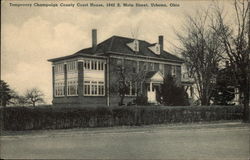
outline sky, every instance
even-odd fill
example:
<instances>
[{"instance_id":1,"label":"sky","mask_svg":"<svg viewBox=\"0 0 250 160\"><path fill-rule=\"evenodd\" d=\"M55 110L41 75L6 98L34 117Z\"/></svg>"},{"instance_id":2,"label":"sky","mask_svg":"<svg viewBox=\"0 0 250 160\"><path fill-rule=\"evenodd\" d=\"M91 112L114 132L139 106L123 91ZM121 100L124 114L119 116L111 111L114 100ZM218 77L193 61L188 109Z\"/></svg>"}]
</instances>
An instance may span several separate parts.
<instances>
[{"instance_id":1,"label":"sky","mask_svg":"<svg viewBox=\"0 0 250 160\"><path fill-rule=\"evenodd\" d=\"M17 93L22 94L28 89L35 87L40 89L44 94L46 103L50 104L52 100L52 71L51 63L47 61L49 59L69 55L74 53L84 48L91 46L91 31L93 28L97 29L97 35L98 43L114 35L130 37L136 33L136 38L154 43L158 42L158 35L164 35L164 49L176 55L175 46L179 44L174 31L181 31L182 27L184 23L186 14L195 15L196 9L205 9L215 2L209 1L175 1L169 1L156 0L153 2L164 3L168 4L173 3L179 4L179 7L156 8L150 7L117 7L111 8L105 7L101 8L89 7L31 7L12 7L9 3L21 4L28 3L34 4L36 2L45 4L56 3L60 5L61 2L66 3L73 3L84 2L75 0L73 1L41 1L3 0L1 4L1 79L8 83L11 89L15 90ZM231 7L231 1L222 1L224 6L227 8ZM125 0L118 1L124 4ZM86 3L90 3L90 1L85 0ZM107 3L102 0L104 5ZM135 2L127 0L127 2Z\"/></svg>"}]
</instances>

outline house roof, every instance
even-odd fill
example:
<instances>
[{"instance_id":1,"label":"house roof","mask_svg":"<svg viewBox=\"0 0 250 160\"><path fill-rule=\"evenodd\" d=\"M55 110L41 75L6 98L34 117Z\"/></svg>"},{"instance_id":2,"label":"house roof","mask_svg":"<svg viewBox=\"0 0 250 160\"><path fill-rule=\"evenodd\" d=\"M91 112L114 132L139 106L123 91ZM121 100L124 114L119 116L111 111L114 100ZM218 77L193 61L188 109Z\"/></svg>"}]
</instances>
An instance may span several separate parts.
<instances>
[{"instance_id":1,"label":"house roof","mask_svg":"<svg viewBox=\"0 0 250 160\"><path fill-rule=\"evenodd\" d=\"M64 59L69 58L81 56L105 56L109 54L122 54L134 56L140 56L165 60L173 61L181 63L183 63L182 59L165 51L159 55L158 55L154 53L148 48L151 46L155 44L156 43L150 43L143 40L138 40L139 42L139 52L134 52L131 48L126 45L134 41L134 39L125 37L117 36L113 36L108 39L98 44L95 50L95 52L92 47L83 49L79 51L72 55L71 55L48 60L54 62L55 61Z\"/></svg>"}]
</instances>

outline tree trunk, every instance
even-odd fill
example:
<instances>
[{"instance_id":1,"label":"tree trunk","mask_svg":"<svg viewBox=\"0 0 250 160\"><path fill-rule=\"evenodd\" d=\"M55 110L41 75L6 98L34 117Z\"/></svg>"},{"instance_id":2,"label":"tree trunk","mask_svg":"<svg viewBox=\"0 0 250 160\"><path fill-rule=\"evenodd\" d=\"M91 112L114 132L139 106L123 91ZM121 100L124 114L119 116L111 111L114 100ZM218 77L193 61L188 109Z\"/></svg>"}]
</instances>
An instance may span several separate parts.
<instances>
[{"instance_id":1,"label":"tree trunk","mask_svg":"<svg viewBox=\"0 0 250 160\"><path fill-rule=\"evenodd\" d=\"M4 107L6 107L7 103L6 101L2 101L2 104L0 104Z\"/></svg>"},{"instance_id":2,"label":"tree trunk","mask_svg":"<svg viewBox=\"0 0 250 160\"><path fill-rule=\"evenodd\" d=\"M201 105L205 105L205 106L209 105L209 98L205 89L203 89L202 92L203 92L201 98Z\"/></svg>"},{"instance_id":3,"label":"tree trunk","mask_svg":"<svg viewBox=\"0 0 250 160\"><path fill-rule=\"evenodd\" d=\"M32 102L33 107L35 107L35 102Z\"/></svg>"},{"instance_id":4,"label":"tree trunk","mask_svg":"<svg viewBox=\"0 0 250 160\"><path fill-rule=\"evenodd\" d=\"M123 94L121 95L120 104L118 105L122 106L123 104L124 99L125 95Z\"/></svg>"},{"instance_id":5,"label":"tree trunk","mask_svg":"<svg viewBox=\"0 0 250 160\"><path fill-rule=\"evenodd\" d=\"M250 116L249 109L249 100L245 100L247 98L244 98L243 102L244 100L244 105L243 103L244 107L243 116L243 122L250 122L249 119L250 121L249 116Z\"/></svg>"},{"instance_id":6,"label":"tree trunk","mask_svg":"<svg viewBox=\"0 0 250 160\"><path fill-rule=\"evenodd\" d=\"M249 105L249 87L250 86L246 85L243 91L243 105L244 109L243 110L243 122L250 122L250 115L249 110L250 112Z\"/></svg>"}]
</instances>

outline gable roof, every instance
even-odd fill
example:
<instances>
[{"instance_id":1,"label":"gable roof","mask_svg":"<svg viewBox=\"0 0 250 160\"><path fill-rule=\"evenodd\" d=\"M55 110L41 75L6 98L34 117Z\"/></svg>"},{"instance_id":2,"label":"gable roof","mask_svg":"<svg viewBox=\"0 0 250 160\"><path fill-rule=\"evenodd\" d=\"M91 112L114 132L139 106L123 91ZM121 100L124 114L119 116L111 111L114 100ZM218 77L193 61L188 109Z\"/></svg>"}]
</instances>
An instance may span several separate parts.
<instances>
[{"instance_id":1,"label":"gable roof","mask_svg":"<svg viewBox=\"0 0 250 160\"><path fill-rule=\"evenodd\" d=\"M72 55L68 56L67 56L63 58L71 57L86 56L88 55L91 56L95 55L104 56L108 54L121 54L137 56L143 56L151 58L155 58L165 60L173 61L181 63L185 62L180 58L165 51L159 55L156 54L152 52L149 48L151 46L155 44L156 43L149 43L143 40L138 40L139 42L139 52L136 52L126 45L134 41L134 39L125 37L117 36L113 36L108 39L98 44L94 51L92 47L83 49L79 51ZM50 61L54 61L58 60L57 58L55 59L48 60ZM59 57L62 59L63 57Z\"/></svg>"},{"instance_id":2,"label":"gable roof","mask_svg":"<svg viewBox=\"0 0 250 160\"><path fill-rule=\"evenodd\" d=\"M148 79L152 78L157 72L158 71L148 71L146 74L145 78Z\"/></svg>"},{"instance_id":3,"label":"gable roof","mask_svg":"<svg viewBox=\"0 0 250 160\"><path fill-rule=\"evenodd\" d=\"M156 81L160 82L163 82L163 76L161 72L159 71L150 71L146 73L146 80L149 81L153 81L158 82Z\"/></svg>"}]
</instances>

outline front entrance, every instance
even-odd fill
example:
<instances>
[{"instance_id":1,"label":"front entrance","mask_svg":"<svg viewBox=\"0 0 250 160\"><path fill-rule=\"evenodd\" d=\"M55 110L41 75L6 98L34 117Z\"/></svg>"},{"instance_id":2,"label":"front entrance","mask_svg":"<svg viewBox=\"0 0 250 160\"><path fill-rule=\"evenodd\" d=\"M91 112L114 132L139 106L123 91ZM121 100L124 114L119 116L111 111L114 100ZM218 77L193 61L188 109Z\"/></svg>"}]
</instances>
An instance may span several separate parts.
<instances>
[{"instance_id":1,"label":"front entrance","mask_svg":"<svg viewBox=\"0 0 250 160\"><path fill-rule=\"evenodd\" d=\"M146 80L147 86L147 93L148 103L154 103L156 104L157 102L157 98L159 102L159 88L160 84L163 84L163 76L160 71L150 71L149 73L148 71L146 78L148 79Z\"/></svg>"},{"instance_id":2,"label":"front entrance","mask_svg":"<svg viewBox=\"0 0 250 160\"><path fill-rule=\"evenodd\" d=\"M156 103L157 102L156 99L156 92L155 88L152 84L151 82L150 85L148 87L147 92L148 102L151 103Z\"/></svg>"}]
</instances>

